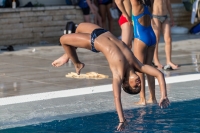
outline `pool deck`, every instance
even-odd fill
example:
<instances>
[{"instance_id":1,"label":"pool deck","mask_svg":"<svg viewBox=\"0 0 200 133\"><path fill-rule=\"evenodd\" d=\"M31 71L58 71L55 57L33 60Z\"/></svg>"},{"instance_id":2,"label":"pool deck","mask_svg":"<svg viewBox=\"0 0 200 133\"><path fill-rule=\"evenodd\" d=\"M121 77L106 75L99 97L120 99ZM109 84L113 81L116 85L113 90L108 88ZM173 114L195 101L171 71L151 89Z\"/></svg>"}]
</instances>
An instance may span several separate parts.
<instances>
[{"instance_id":1,"label":"pool deck","mask_svg":"<svg viewBox=\"0 0 200 133\"><path fill-rule=\"evenodd\" d=\"M111 90L112 75L105 57L100 53L97 54L87 50L82 49L78 49L78 55L81 61L85 63L85 66L81 73L94 72L102 74L109 75L109 78L103 79L82 79L66 78L65 75L71 72L76 72L73 66L70 62L58 68L51 67L52 60L53 61L59 57L64 53L62 47L57 44L36 44L34 45L20 45L14 46L15 51L10 52L0 51L0 109L0 129L14 127L9 125L15 125L20 126L25 122L30 124L38 122L34 118L41 118L43 122L53 120L53 119L74 117L74 116L89 114L101 111L113 111L115 110L113 102L113 98ZM187 92L187 87L195 86L196 88L192 90L194 94L184 98L187 99L198 98L199 94L200 68L200 35L186 35L172 35L173 44L172 61L180 65L180 69L171 71L163 71L166 77L172 80L166 80L168 85L168 91L171 91L169 96L172 100L183 99L184 95L181 99L177 95L180 87L183 92ZM165 64L165 56L163 39L162 37L159 46L159 56L162 64ZM173 76L176 80L176 76L186 76L184 80L179 82L174 81ZM100 90L105 87L109 89L99 93L98 91L93 95L86 95L88 94L92 94L94 90ZM134 103L139 100L138 94L136 97L128 96L124 100L132 98ZM136 105L126 103L124 108L131 108ZM73 90L72 95L68 94L63 94ZM175 86L174 92L172 93L172 86ZM186 75L191 75L192 73L191 80ZM155 86L158 88L157 95L159 95L159 87ZM128 95L123 92L123 96ZM85 93L83 93L83 89L85 89ZM23 97L20 101L16 101ZM53 96L47 97L53 94Z\"/></svg>"}]
</instances>

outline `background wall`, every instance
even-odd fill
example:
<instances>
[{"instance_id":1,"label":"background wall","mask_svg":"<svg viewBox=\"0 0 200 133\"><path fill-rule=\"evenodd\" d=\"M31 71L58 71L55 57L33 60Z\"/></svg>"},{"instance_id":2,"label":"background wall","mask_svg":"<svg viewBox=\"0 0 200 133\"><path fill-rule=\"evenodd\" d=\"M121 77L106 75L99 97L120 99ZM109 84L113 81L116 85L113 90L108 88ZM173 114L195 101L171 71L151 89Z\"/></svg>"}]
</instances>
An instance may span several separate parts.
<instances>
[{"instance_id":1,"label":"background wall","mask_svg":"<svg viewBox=\"0 0 200 133\"><path fill-rule=\"evenodd\" d=\"M43 7L25 8L21 8L11 9L13 8L1 9L0 7L0 36L0 45L7 45L24 44L45 43L54 43L58 44L60 36L63 35L63 32L65 28L66 23L69 21L73 21L77 23L83 22L83 17L82 13L80 9L73 6L54 6L50 7Z\"/></svg>"},{"instance_id":2,"label":"background wall","mask_svg":"<svg viewBox=\"0 0 200 133\"><path fill-rule=\"evenodd\" d=\"M66 0L19 0L20 2L20 6L23 6L29 2L33 2L31 3L34 4L38 2L41 4L44 4L45 6L60 5L66 5Z\"/></svg>"},{"instance_id":3,"label":"background wall","mask_svg":"<svg viewBox=\"0 0 200 133\"><path fill-rule=\"evenodd\" d=\"M171 0L171 3L182 3L182 0Z\"/></svg>"},{"instance_id":4,"label":"background wall","mask_svg":"<svg viewBox=\"0 0 200 133\"><path fill-rule=\"evenodd\" d=\"M0 8L0 45L12 45L19 44L50 43L54 43L58 44L60 36L63 35L63 31L68 21L73 21L77 23L83 22L83 17L82 12L79 7L73 6L67 6L61 5L63 6L53 6L26 8L18 8L14 9L10 8ZM174 17L175 25L186 27L189 29L197 23L191 25L190 20L191 16L191 12L187 12L182 3L178 4L172 4L173 15ZM121 30L118 24L118 20L114 20L114 30L113 32L116 37L120 36ZM48 1L54 1L50 0ZM56 0L59 1L61 0Z\"/></svg>"},{"instance_id":5,"label":"background wall","mask_svg":"<svg viewBox=\"0 0 200 133\"><path fill-rule=\"evenodd\" d=\"M65 30L66 23L69 21L73 21L77 23L83 22L83 17L82 12L79 7L73 6L55 6L47 7L49 6L45 7L23 8L18 8L14 9L10 8L5 8L7 9L0 8L0 41L0 45L8 45L25 44L29 44L50 43L59 44L59 40L61 35L63 35L63 31ZM118 24L118 23L117 19L114 24L114 35L119 36L121 31Z\"/></svg>"},{"instance_id":6,"label":"background wall","mask_svg":"<svg viewBox=\"0 0 200 133\"><path fill-rule=\"evenodd\" d=\"M30 2L34 3L33 4L38 2L45 5L45 6L60 5L66 5L66 0L18 0L20 1L20 5L23 6L30 1ZM171 3L182 3L182 0L171 0Z\"/></svg>"},{"instance_id":7,"label":"background wall","mask_svg":"<svg viewBox=\"0 0 200 133\"><path fill-rule=\"evenodd\" d=\"M37 3L38 2L44 4L48 6L55 5L65 5L66 4L66 0L19 0L21 4L21 6L22 6L29 2L30 1L33 3ZM182 0L171 0L171 3L182 3Z\"/></svg>"}]
</instances>

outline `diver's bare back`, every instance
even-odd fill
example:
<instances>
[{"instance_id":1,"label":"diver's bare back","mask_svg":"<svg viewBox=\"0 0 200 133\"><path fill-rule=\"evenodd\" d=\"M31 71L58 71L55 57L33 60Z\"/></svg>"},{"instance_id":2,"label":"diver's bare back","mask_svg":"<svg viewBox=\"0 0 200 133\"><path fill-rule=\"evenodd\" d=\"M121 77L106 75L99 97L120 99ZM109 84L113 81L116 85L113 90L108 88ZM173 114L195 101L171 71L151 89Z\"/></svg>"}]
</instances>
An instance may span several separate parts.
<instances>
[{"instance_id":1,"label":"diver's bare back","mask_svg":"<svg viewBox=\"0 0 200 133\"><path fill-rule=\"evenodd\" d=\"M157 15L167 15L168 13L167 6L168 2L167 1L169 0L154 0L153 6L153 10L152 14Z\"/></svg>"},{"instance_id":2,"label":"diver's bare back","mask_svg":"<svg viewBox=\"0 0 200 133\"><path fill-rule=\"evenodd\" d=\"M127 59L126 61L125 57L120 48L121 48L122 45L119 43L123 43L123 42L119 40L113 35L108 31L109 32L106 32L97 37L94 42L94 45L96 49L104 54L108 61L111 69L115 68L120 66L120 69L125 69L124 66L127 66ZM80 24L79 24L76 31L78 32L76 33L86 33L91 34L95 29L102 28L97 25L90 23L82 23Z\"/></svg>"}]
</instances>

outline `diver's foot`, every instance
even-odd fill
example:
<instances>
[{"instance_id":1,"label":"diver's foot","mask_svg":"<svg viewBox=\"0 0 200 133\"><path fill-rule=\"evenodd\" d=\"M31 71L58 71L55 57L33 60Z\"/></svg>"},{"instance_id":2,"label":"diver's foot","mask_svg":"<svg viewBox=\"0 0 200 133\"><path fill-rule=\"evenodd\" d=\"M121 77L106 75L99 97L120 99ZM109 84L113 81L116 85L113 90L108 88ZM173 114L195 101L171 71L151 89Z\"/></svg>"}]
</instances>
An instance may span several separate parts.
<instances>
[{"instance_id":1,"label":"diver's foot","mask_svg":"<svg viewBox=\"0 0 200 133\"><path fill-rule=\"evenodd\" d=\"M141 105L145 106L146 105L146 101L145 101L139 100L141 101L135 102L135 105Z\"/></svg>"},{"instance_id":2,"label":"diver's foot","mask_svg":"<svg viewBox=\"0 0 200 133\"><path fill-rule=\"evenodd\" d=\"M149 104L157 104L157 100L155 99L150 99L146 102Z\"/></svg>"},{"instance_id":3,"label":"diver's foot","mask_svg":"<svg viewBox=\"0 0 200 133\"><path fill-rule=\"evenodd\" d=\"M59 67L63 65L69 61L69 57L65 54L64 55L57 59L53 62L52 61L52 66L57 67Z\"/></svg>"},{"instance_id":4,"label":"diver's foot","mask_svg":"<svg viewBox=\"0 0 200 133\"><path fill-rule=\"evenodd\" d=\"M85 65L84 63L79 63L75 65L76 73L79 75L81 71L81 69L83 69Z\"/></svg>"}]
</instances>

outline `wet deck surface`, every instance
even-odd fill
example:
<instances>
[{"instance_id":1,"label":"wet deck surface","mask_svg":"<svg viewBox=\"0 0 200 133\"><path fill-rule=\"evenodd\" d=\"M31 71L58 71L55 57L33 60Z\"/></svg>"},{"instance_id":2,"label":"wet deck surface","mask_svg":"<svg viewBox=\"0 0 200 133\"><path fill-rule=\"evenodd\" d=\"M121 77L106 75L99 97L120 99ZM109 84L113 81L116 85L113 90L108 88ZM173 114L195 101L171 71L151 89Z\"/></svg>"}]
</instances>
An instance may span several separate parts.
<instances>
[{"instance_id":1,"label":"wet deck surface","mask_svg":"<svg viewBox=\"0 0 200 133\"><path fill-rule=\"evenodd\" d=\"M60 45L53 45L41 44L39 45L30 45L16 46L13 48L17 51L11 52L0 52L0 75L1 79L0 84L0 98L5 97L37 93L53 91L69 89L107 84L111 84L112 76L108 64L104 56L100 53L97 54L87 50L81 49L78 50L78 55L81 61L85 63L86 65L82 72L85 73L93 71L103 74L109 75L109 79L94 80L65 78L65 75L70 72L76 72L73 66L70 62L59 68L53 68L51 65L52 61L56 59L62 55L64 51ZM199 35L174 35L173 38L173 50L172 61L182 66L179 70L169 71L162 71L168 76L182 75L194 73L199 73L200 69L200 39ZM159 53L160 59L162 64L165 64L165 59L164 44L162 38L159 47Z\"/></svg>"},{"instance_id":2,"label":"wet deck surface","mask_svg":"<svg viewBox=\"0 0 200 133\"><path fill-rule=\"evenodd\" d=\"M11 52L0 51L0 100L3 98L9 98L15 96L19 96L49 92L67 90L95 86L112 84L112 75L105 57L100 53L94 53L90 51L82 49L78 49L78 55L81 61L85 63L85 67L82 71L82 73L93 72L97 72L102 74L109 75L108 79L95 80L93 79L80 79L66 78L65 74L76 71L71 63L69 63L59 68L55 68L51 66L52 61L53 61L62 55L64 51L63 51L62 47L56 44L40 44L36 45L28 45L14 46L15 51ZM4 112L4 115L0 115L0 125L4 125L5 127L9 127L8 125L16 124L14 120L18 119L20 121L26 122L30 119L24 117L29 116L31 120L34 118L33 114L30 114L31 110L35 110L36 118L43 116L48 116L44 121L53 117L63 115L72 117L77 114L93 113L97 110L105 111L114 110L112 91L93 95L78 96L65 98L52 99L44 101L40 101L9 105L0 106L0 112ZM173 35L173 47L172 58L173 62L181 65L180 69L171 71L163 71L166 77L171 77L179 75L196 74L200 73L200 35ZM193 81L182 83L177 83L167 86L170 88L172 87L176 89L170 89L169 97L173 100L198 98L199 94L199 79L198 82ZM165 64L164 40L162 38L159 45L159 55L162 64ZM187 91L188 87L194 87L193 91L194 95L184 95ZM132 101L138 101L138 96L137 95ZM91 106L95 101L99 103L95 106ZM124 106L131 108L130 104ZM82 108L82 110L77 111L77 108ZM90 105L90 109L85 109ZM179 88L184 92L181 93ZM99 102L95 99L102 100ZM41 109L44 114L40 113ZM46 113L50 110L50 114ZM183 94L180 97L179 93ZM44 111L40 108L43 107ZM88 103L82 103L86 101ZM159 90L158 85L157 88ZM159 91L157 91L158 95ZM108 104L104 103L108 102Z\"/></svg>"}]
</instances>

